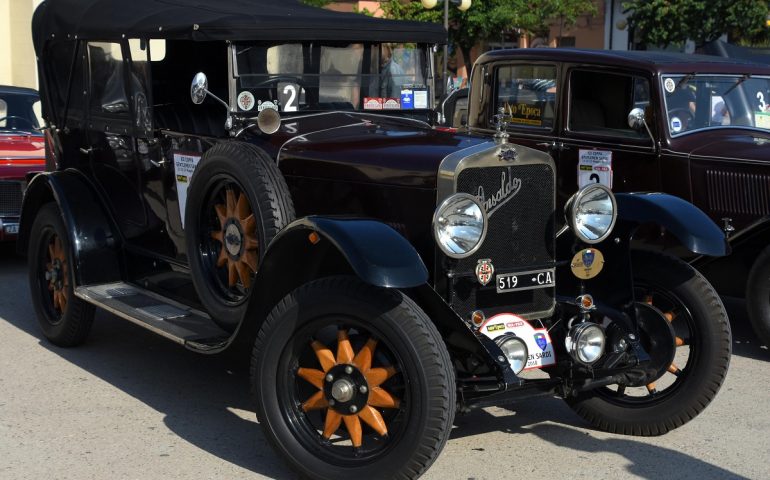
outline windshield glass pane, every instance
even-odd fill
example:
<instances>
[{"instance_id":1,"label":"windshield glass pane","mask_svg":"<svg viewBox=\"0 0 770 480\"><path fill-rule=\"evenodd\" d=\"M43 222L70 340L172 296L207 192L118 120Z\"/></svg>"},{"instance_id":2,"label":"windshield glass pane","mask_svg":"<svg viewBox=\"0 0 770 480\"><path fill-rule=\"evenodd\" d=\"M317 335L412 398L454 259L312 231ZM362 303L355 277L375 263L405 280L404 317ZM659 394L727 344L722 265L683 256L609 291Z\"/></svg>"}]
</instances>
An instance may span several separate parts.
<instances>
[{"instance_id":1,"label":"windshield glass pane","mask_svg":"<svg viewBox=\"0 0 770 480\"><path fill-rule=\"evenodd\" d=\"M556 70L555 66L533 65L514 65L497 68L496 81L496 94L493 115L497 114L501 108L504 113L506 121L513 127L530 127L551 129L554 125L556 89Z\"/></svg>"},{"instance_id":2,"label":"windshield glass pane","mask_svg":"<svg viewBox=\"0 0 770 480\"><path fill-rule=\"evenodd\" d=\"M42 124L35 107L39 104L38 96L26 93L22 93L0 92L0 133L39 134L38 128Z\"/></svg>"},{"instance_id":3,"label":"windshield glass pane","mask_svg":"<svg viewBox=\"0 0 770 480\"><path fill-rule=\"evenodd\" d=\"M753 77L741 75L704 75L668 75L661 78L669 131L672 137L698 130L730 126L751 127L770 130L770 77Z\"/></svg>"},{"instance_id":4,"label":"windshield glass pane","mask_svg":"<svg viewBox=\"0 0 770 480\"><path fill-rule=\"evenodd\" d=\"M239 111L258 111L265 108L274 108L282 112L340 110L423 110L431 108L429 86L427 46L410 44L350 43L329 43L305 42L280 44L241 44L236 46L238 105Z\"/></svg>"}]
</instances>

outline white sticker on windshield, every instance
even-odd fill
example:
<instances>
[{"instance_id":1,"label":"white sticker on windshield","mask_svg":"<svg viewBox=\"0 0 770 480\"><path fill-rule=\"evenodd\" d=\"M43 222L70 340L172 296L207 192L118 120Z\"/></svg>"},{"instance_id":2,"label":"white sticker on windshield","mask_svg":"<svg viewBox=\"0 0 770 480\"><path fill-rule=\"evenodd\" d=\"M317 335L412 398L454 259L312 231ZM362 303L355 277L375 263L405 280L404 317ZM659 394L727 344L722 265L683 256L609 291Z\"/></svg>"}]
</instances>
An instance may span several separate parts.
<instances>
[{"instance_id":1,"label":"white sticker on windshield","mask_svg":"<svg viewBox=\"0 0 770 480\"><path fill-rule=\"evenodd\" d=\"M243 91L238 95L237 100L238 105L241 109L245 111L249 111L253 109L255 103L255 99L252 93L248 91Z\"/></svg>"},{"instance_id":2,"label":"white sticker on windshield","mask_svg":"<svg viewBox=\"0 0 770 480\"><path fill-rule=\"evenodd\" d=\"M527 321L513 314L503 313L490 317L480 329L482 333L492 340L505 335L513 335L523 340L527 346L528 356L524 370L543 368L556 363L556 358L552 341L547 330L543 328L536 328Z\"/></svg>"},{"instance_id":3,"label":"white sticker on windshield","mask_svg":"<svg viewBox=\"0 0 770 480\"><path fill-rule=\"evenodd\" d=\"M665 90L669 93L673 93L675 90L676 86L674 80L671 78L666 78L664 82L664 86Z\"/></svg>"},{"instance_id":4,"label":"white sticker on windshield","mask_svg":"<svg viewBox=\"0 0 770 480\"><path fill-rule=\"evenodd\" d=\"M428 90L414 90L414 109L428 109Z\"/></svg>"},{"instance_id":5,"label":"white sticker on windshield","mask_svg":"<svg viewBox=\"0 0 770 480\"><path fill-rule=\"evenodd\" d=\"M671 131L674 133L678 133L682 131L683 127L682 120L678 117L672 117L670 121L671 125Z\"/></svg>"},{"instance_id":6,"label":"white sticker on windshield","mask_svg":"<svg viewBox=\"0 0 770 480\"><path fill-rule=\"evenodd\" d=\"M593 183L598 183L606 186L612 188L613 179L612 162L612 152L600 150L589 150L579 149L578 177L578 187L580 188Z\"/></svg>"},{"instance_id":7,"label":"white sticker on windshield","mask_svg":"<svg viewBox=\"0 0 770 480\"><path fill-rule=\"evenodd\" d=\"M186 202L187 196L187 190L194 171L201 158L200 154L192 153L175 152L173 153L179 211L181 219L182 228L184 228Z\"/></svg>"}]
</instances>

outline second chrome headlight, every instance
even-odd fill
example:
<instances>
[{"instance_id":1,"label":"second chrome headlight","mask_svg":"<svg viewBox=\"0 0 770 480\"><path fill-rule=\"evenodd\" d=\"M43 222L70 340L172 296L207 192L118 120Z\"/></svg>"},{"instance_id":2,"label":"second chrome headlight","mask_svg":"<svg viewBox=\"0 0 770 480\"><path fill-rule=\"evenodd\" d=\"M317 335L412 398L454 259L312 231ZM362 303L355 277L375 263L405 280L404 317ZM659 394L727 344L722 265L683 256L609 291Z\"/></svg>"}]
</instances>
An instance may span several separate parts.
<instances>
[{"instance_id":1,"label":"second chrome headlight","mask_svg":"<svg viewBox=\"0 0 770 480\"><path fill-rule=\"evenodd\" d=\"M606 186L599 184L591 184L580 189L568 202L566 211L567 219L576 235L584 242L590 244L598 243L606 239L612 231L617 217L617 205L614 195Z\"/></svg>"},{"instance_id":2,"label":"second chrome headlight","mask_svg":"<svg viewBox=\"0 0 770 480\"><path fill-rule=\"evenodd\" d=\"M487 215L481 203L474 196L464 193L457 193L444 200L435 211L433 221L433 231L436 241L443 252L453 258L464 258L476 252L483 242L487 228Z\"/></svg>"}]
</instances>

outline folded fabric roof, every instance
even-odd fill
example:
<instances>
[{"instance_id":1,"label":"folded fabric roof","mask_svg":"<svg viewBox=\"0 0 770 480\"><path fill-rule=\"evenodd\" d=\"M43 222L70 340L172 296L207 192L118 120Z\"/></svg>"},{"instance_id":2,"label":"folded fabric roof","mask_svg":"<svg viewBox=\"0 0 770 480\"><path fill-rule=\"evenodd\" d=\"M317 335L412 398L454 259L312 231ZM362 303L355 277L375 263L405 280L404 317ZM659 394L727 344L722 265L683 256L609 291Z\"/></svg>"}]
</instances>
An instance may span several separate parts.
<instances>
[{"instance_id":1,"label":"folded fabric roof","mask_svg":"<svg viewBox=\"0 0 770 480\"><path fill-rule=\"evenodd\" d=\"M297 40L408 42L442 44L447 40L446 29L435 23L389 20L352 13L342 13L305 5L293 0L46 0L35 11L32 28L36 48L40 48L46 39L63 37L106 40L120 37L182 39L201 41L212 40Z\"/></svg>"}]
</instances>

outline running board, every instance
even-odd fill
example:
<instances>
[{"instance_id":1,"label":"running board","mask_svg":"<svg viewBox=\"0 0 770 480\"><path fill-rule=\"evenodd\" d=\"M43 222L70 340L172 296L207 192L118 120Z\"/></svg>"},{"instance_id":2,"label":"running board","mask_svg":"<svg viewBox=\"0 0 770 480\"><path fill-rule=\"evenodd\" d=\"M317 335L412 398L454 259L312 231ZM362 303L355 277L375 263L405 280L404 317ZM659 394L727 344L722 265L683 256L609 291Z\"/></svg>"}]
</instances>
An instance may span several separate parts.
<instances>
[{"instance_id":1,"label":"running board","mask_svg":"<svg viewBox=\"0 0 770 480\"><path fill-rule=\"evenodd\" d=\"M203 352L220 351L227 343L231 335L216 325L207 314L158 294L124 282L76 287L74 294L85 301L193 350Z\"/></svg>"}]
</instances>

